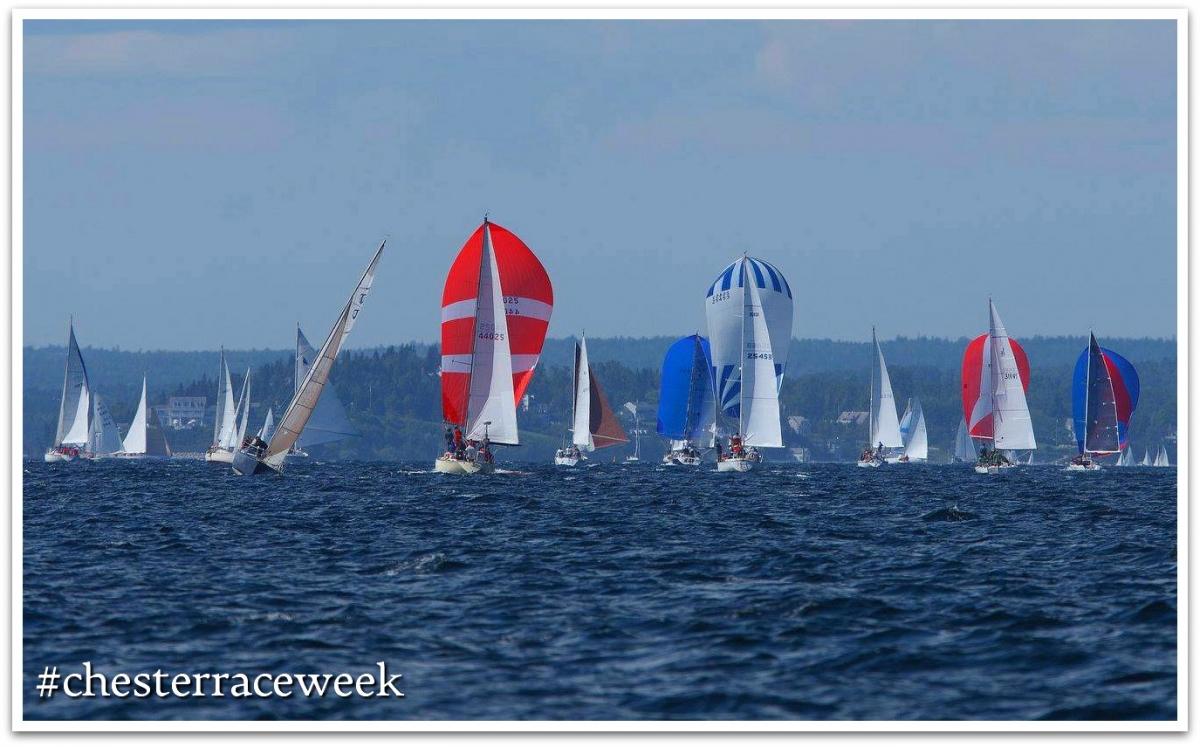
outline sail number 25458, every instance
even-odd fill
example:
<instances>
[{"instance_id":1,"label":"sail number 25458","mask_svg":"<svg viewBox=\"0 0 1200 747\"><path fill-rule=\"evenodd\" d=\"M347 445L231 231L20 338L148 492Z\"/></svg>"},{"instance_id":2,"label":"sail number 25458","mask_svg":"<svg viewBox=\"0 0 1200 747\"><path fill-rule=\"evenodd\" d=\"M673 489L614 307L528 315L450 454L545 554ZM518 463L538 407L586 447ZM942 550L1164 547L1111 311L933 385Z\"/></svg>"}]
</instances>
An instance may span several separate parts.
<instances>
[{"instance_id":1,"label":"sail number 25458","mask_svg":"<svg viewBox=\"0 0 1200 747\"><path fill-rule=\"evenodd\" d=\"M758 353L750 352L746 354L746 359L751 360L757 359L768 360L773 360L773 353Z\"/></svg>"}]
</instances>

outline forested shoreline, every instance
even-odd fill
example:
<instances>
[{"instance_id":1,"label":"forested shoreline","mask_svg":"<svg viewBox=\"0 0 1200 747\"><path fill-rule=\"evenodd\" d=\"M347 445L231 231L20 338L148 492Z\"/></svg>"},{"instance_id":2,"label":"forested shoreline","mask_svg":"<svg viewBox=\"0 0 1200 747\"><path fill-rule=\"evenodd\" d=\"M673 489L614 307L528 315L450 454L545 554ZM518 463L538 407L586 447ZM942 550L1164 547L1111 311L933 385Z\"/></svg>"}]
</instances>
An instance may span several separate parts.
<instances>
[{"instance_id":1,"label":"forested shoreline","mask_svg":"<svg viewBox=\"0 0 1200 747\"><path fill-rule=\"evenodd\" d=\"M437 345L410 344L343 352L334 368L332 382L361 436L317 447L313 456L329 459L372 459L404 461L430 459L440 449L442 429ZM836 422L842 412L867 410L869 342L793 339L781 396L786 447L806 450L812 460L852 459L866 442L865 426ZM151 405L165 405L170 396L205 396L213 404L219 352L127 351L83 348L93 389L101 393L118 423L127 424L132 417L144 372L148 376ZM960 364L966 341L919 337L881 342L899 408L908 397L919 396L924 408L934 461L950 449L961 413ZM628 429L634 426L622 403L638 402L643 430L643 457L658 459L664 442L654 434L661 358L674 338L588 338L589 354L605 395ZM518 416L523 445L508 451L507 459L546 461L567 436L573 338L549 339ZM1130 430L1135 452L1173 437L1176 425L1177 357L1175 340L1145 338L1100 340L1135 363L1141 380L1141 399ZM1039 443L1049 455L1056 445L1069 448L1070 376L1085 339L1070 337L1033 337L1021 340L1031 362L1029 405ZM52 441L62 386L63 346L23 349L23 453L36 456ZM225 351L237 387L247 368L251 368L252 402L251 428L257 428L270 405L279 415L293 393L293 353L288 350ZM175 451L207 447L212 428L165 432ZM595 458L625 457L633 445L601 451ZM782 449L768 458L791 458Z\"/></svg>"}]
</instances>

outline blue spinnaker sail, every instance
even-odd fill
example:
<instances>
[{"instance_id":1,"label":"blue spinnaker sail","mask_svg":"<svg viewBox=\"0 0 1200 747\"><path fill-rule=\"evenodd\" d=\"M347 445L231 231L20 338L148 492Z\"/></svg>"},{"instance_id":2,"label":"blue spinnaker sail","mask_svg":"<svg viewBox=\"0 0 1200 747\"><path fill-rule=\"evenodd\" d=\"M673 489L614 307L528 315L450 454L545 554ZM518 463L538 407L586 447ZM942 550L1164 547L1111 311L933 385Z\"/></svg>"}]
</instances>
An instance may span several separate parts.
<instances>
[{"instance_id":1,"label":"blue spinnaker sail","mask_svg":"<svg viewBox=\"0 0 1200 747\"><path fill-rule=\"evenodd\" d=\"M671 345L664 359L658 410L657 432L664 437L679 440L687 439L698 440L714 420L714 395L710 376L711 360L709 341L699 334L682 338Z\"/></svg>"},{"instance_id":2,"label":"blue spinnaker sail","mask_svg":"<svg viewBox=\"0 0 1200 747\"><path fill-rule=\"evenodd\" d=\"M1140 382L1135 369L1129 361L1113 351L1100 347L1093 336L1077 360L1072 379L1072 406L1073 424L1078 450L1082 452L1116 453L1127 446L1129 423L1140 394Z\"/></svg>"}]
</instances>

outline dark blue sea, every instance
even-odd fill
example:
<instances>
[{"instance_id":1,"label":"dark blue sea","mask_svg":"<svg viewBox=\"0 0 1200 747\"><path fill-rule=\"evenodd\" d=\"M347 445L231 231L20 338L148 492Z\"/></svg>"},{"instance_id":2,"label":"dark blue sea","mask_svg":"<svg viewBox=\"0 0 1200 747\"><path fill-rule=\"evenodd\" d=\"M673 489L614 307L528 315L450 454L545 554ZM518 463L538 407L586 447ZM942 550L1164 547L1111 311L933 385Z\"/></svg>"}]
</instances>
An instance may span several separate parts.
<instances>
[{"instance_id":1,"label":"dark blue sea","mask_svg":"<svg viewBox=\"0 0 1200 747\"><path fill-rule=\"evenodd\" d=\"M436 475L429 464L331 463L291 460L286 476L233 477L228 468L196 461L23 463L23 714L25 719L620 720L1176 720L1178 586L1176 469L1134 468L1072 474L1047 464L986 476L961 466L892 465L872 471L839 464L771 464L747 474L606 464L575 470L508 462L514 473L469 477ZM222 696L184 697L37 697L43 670L106 674L377 674L381 660L404 696L232 697L228 680Z\"/></svg>"}]
</instances>

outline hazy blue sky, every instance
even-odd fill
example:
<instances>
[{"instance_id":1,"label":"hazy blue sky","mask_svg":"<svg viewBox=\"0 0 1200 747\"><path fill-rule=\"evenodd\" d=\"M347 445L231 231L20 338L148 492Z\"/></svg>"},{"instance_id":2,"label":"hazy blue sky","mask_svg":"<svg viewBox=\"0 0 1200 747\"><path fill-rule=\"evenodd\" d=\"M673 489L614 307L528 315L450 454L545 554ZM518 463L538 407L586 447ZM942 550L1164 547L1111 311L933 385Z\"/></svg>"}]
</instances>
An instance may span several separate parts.
<instances>
[{"instance_id":1,"label":"hazy blue sky","mask_svg":"<svg viewBox=\"0 0 1200 747\"><path fill-rule=\"evenodd\" d=\"M859 340L921 334L953 337L985 333L989 293L1012 335L1173 336L1177 330L1177 74L1175 21L870 21L413 21L27 21L24 26L23 277L24 344L62 344L73 312L81 345L141 349L287 348L298 320L318 345L380 240L391 235L371 297L349 347L438 340L442 284L452 259L485 214L522 237L544 263L555 287L551 336L683 335L704 329L703 293L720 270L745 251L779 267L795 292L794 336Z\"/></svg>"}]
</instances>

